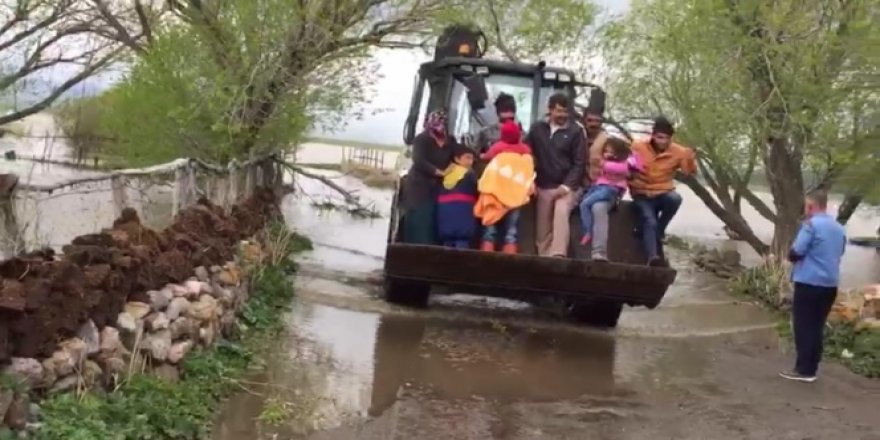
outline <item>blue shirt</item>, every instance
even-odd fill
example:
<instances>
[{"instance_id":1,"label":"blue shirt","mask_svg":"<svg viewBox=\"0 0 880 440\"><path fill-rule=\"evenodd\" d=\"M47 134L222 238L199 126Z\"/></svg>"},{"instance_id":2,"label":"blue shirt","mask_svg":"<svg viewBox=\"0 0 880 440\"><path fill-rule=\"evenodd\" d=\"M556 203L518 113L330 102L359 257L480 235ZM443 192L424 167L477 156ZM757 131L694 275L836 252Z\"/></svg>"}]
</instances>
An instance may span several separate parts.
<instances>
[{"instance_id":1,"label":"blue shirt","mask_svg":"<svg viewBox=\"0 0 880 440\"><path fill-rule=\"evenodd\" d=\"M838 287L840 277L840 262L846 246L846 237L844 227L837 222L833 217L826 213L821 213L813 216L802 224L792 246L792 252L801 258L794 264L792 278L793 282L822 287Z\"/></svg>"}]
</instances>

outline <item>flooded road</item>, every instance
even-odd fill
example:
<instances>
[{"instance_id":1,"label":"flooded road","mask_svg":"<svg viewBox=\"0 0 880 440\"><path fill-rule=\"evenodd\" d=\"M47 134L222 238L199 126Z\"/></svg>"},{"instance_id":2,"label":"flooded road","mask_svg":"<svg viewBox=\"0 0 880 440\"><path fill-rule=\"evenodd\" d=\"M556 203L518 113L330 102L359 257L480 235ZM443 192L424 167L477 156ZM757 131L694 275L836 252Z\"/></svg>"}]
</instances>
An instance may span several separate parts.
<instances>
[{"instance_id":1,"label":"flooded road","mask_svg":"<svg viewBox=\"0 0 880 440\"><path fill-rule=\"evenodd\" d=\"M732 299L718 280L689 266L685 255L674 255L679 277L658 309L626 309L615 331L600 331L568 323L553 310L539 310L523 303L458 295L432 297L428 310L415 310L389 305L380 300L376 275L381 269L387 223L383 220L354 220L335 212L319 212L308 203L290 197L282 208L290 224L315 240L315 250L302 257L294 309L289 318L289 339L272 352L265 372L253 379L253 388L232 398L217 417L213 440L251 439L365 440L408 439L680 439L821 439L830 438L880 439L876 418L877 383L857 378L836 364L824 366L822 381L809 388L780 381L775 374L791 361L776 338L775 319L754 305ZM375 202L377 209L388 207L389 194L361 187L360 196ZM319 187L304 183L317 200L330 195ZM349 187L359 187L354 180L344 182Z\"/></svg>"},{"instance_id":2,"label":"flooded road","mask_svg":"<svg viewBox=\"0 0 880 440\"><path fill-rule=\"evenodd\" d=\"M434 297L427 311L390 306L378 298L377 274L381 269L388 220L354 220L339 212L321 212L311 205L335 194L312 181L301 181L301 197L286 198L282 209L290 226L314 240L315 250L301 257L296 299L286 334L271 351L265 365L225 405L214 423L213 440L263 439L333 440L474 439L798 439L880 439L877 412L880 391L876 382L858 378L832 362L823 365L822 380L809 386L779 381L775 372L791 365L791 356L777 340L774 318L757 307L731 298L720 281L691 267L685 255L671 255L679 276L658 309L626 308L615 331L599 331L568 323L556 311L539 309L518 302L456 295ZM110 200L109 188L97 186L26 199L16 207L33 235L51 246L111 224L114 213L99 202ZM711 242L720 242L720 224L686 188L681 188L686 203L670 227L672 233ZM844 279L848 285L862 285L880 278L876 253L849 250L844 265ZM145 188L130 188L130 197L150 209L143 214L158 225L170 217L170 190L158 184ZM379 212L387 212L391 193L365 188L356 180L341 176L337 181L373 203ZM869 235L877 225L874 211L862 208L849 226L850 235ZM320 148L301 151L303 163L334 162L339 154ZM32 178L52 182L70 172L32 166ZM769 228L761 219L753 221L762 238ZM14 166L0 159L0 169ZM746 209L751 223L755 214Z\"/></svg>"}]
</instances>

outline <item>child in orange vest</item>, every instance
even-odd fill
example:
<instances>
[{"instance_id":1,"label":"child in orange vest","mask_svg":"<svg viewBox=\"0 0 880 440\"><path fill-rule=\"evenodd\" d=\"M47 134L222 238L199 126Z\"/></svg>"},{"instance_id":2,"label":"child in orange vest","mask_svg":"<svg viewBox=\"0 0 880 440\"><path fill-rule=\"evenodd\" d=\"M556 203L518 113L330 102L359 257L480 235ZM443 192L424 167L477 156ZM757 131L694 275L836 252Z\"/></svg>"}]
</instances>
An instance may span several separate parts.
<instances>
[{"instance_id":1,"label":"child in orange vest","mask_svg":"<svg viewBox=\"0 0 880 440\"><path fill-rule=\"evenodd\" d=\"M502 253L513 254L518 253L517 238L517 225L520 213L518 208L509 210L501 220L485 227L480 250L486 251L495 251L496 242L499 226L505 231L502 248ZM491 146L489 150L481 155L482 159L490 161L498 155L503 153L532 154L530 147L522 142L522 132L519 124L512 120L507 120L500 125L500 140Z\"/></svg>"}]
</instances>

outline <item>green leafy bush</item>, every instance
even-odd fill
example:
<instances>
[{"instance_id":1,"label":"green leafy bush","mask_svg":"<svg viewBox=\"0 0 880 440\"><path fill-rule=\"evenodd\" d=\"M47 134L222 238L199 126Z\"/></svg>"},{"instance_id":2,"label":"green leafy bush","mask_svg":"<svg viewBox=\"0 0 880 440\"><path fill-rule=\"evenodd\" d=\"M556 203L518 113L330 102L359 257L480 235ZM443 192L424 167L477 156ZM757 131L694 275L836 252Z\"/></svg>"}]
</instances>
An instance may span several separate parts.
<instances>
[{"instance_id":1,"label":"green leafy bush","mask_svg":"<svg viewBox=\"0 0 880 440\"><path fill-rule=\"evenodd\" d=\"M731 289L733 293L757 299L762 303L774 309L786 309L790 298L788 294L791 290L791 284L789 280L789 272L782 263L768 261L761 265L747 269L734 278L731 285Z\"/></svg>"}]
</instances>

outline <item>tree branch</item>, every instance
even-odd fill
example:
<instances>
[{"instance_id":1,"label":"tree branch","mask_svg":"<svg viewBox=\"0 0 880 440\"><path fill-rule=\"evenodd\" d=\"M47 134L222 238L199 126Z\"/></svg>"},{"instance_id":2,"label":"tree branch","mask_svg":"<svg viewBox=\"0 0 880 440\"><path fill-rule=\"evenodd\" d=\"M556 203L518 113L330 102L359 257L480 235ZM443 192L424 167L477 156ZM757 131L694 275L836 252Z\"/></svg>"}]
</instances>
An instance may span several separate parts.
<instances>
[{"instance_id":1,"label":"tree branch","mask_svg":"<svg viewBox=\"0 0 880 440\"><path fill-rule=\"evenodd\" d=\"M740 213L728 211L718 203L709 191L693 176L680 176L679 180L687 185L704 203L720 220L761 255L765 255L769 252L770 247L758 238Z\"/></svg>"},{"instance_id":2,"label":"tree branch","mask_svg":"<svg viewBox=\"0 0 880 440\"><path fill-rule=\"evenodd\" d=\"M361 214L368 213L372 216L375 214L375 210L370 206L365 205L361 203L359 198L351 191L345 189L345 188L328 178L308 171L298 165L279 159L278 161L280 164L294 173L313 180L317 180L342 196L346 204L351 205L350 212Z\"/></svg>"},{"instance_id":3,"label":"tree branch","mask_svg":"<svg viewBox=\"0 0 880 440\"><path fill-rule=\"evenodd\" d=\"M92 63L81 71L58 86L54 88L53 92L38 102L23 109L18 110L0 117L0 125L2 125L25 118L26 117L37 113L46 109L65 93L78 84L93 75L112 61L120 53L120 49L116 49L108 55L104 57L96 62Z\"/></svg>"}]
</instances>

